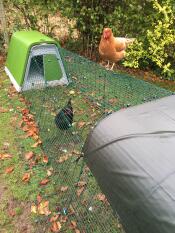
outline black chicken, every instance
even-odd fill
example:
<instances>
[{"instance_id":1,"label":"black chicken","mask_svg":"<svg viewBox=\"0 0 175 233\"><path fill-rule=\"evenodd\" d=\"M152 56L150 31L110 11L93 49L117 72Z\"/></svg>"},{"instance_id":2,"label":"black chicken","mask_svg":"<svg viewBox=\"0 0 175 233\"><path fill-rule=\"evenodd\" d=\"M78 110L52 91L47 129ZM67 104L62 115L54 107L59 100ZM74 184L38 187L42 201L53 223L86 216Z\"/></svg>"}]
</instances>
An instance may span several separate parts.
<instances>
[{"instance_id":1,"label":"black chicken","mask_svg":"<svg viewBox=\"0 0 175 233\"><path fill-rule=\"evenodd\" d=\"M55 123L58 128L62 130L66 130L70 128L72 126L73 120L73 109L71 101L71 98L70 98L66 106L59 111L55 117Z\"/></svg>"}]
</instances>

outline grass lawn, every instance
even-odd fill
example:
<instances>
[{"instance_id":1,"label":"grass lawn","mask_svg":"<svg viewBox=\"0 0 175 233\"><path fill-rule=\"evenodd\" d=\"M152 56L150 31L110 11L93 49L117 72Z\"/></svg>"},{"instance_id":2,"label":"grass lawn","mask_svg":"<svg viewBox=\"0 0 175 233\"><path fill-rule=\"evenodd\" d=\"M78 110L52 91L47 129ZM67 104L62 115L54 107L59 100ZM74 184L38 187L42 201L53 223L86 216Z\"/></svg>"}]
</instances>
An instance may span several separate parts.
<instances>
[{"instance_id":1,"label":"grass lawn","mask_svg":"<svg viewBox=\"0 0 175 233\"><path fill-rule=\"evenodd\" d=\"M86 115L86 113L90 107L86 101L82 101L81 95L74 92L73 96L73 104L75 108L76 115L73 130L65 134L63 141L62 133L54 129L53 121L55 112L67 101L62 94L71 95L72 87L60 89L60 92L56 95L59 100L59 106L56 102L57 110L50 105L53 95L48 95L49 89L45 97L49 96L49 100L45 99L42 103L43 94L42 91L36 91L36 94L28 92L24 96L17 94L11 85L3 71L0 74L0 133L0 232L8 233L27 232L58 232L61 225L61 230L65 232L82 232L93 232L100 233L103 228L105 232L111 232L111 228L116 233L122 232L121 227L114 218L108 204L102 194L88 168L83 166L81 180L79 177L83 161L76 163L75 161L79 153L82 143L94 120L100 116L101 112L92 107ZM40 137L38 134L38 129L33 119L33 114L40 127ZM32 95L36 103L30 107L30 103L26 99L32 101ZM76 127L83 138L79 138L74 130ZM65 206L69 212L65 216L63 210ZM103 223L99 222L103 216ZM41 105L44 111L40 112ZM43 144L40 148L41 140L42 139ZM68 208L71 202L71 209ZM31 108L29 113L27 108ZM57 140L52 139L56 136ZM76 184L77 180L81 182Z\"/></svg>"}]
</instances>

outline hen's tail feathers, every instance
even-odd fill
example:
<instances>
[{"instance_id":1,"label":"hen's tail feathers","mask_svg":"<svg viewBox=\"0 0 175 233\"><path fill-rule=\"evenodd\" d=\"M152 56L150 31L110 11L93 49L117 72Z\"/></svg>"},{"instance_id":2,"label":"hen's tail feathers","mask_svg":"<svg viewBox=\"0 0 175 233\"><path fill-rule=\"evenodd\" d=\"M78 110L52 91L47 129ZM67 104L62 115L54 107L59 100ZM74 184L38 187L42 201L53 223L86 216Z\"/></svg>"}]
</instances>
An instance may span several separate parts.
<instances>
[{"instance_id":1,"label":"hen's tail feathers","mask_svg":"<svg viewBox=\"0 0 175 233\"><path fill-rule=\"evenodd\" d=\"M132 43L137 39L135 38L126 38L126 44L128 45Z\"/></svg>"}]
</instances>

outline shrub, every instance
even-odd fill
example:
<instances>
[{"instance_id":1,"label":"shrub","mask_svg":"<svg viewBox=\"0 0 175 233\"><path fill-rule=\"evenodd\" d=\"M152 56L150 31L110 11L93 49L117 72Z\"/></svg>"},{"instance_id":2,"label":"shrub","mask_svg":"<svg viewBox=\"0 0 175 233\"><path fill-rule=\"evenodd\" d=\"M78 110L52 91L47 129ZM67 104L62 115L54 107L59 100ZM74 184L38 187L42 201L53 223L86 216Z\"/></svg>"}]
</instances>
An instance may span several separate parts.
<instances>
[{"instance_id":1,"label":"shrub","mask_svg":"<svg viewBox=\"0 0 175 233\"><path fill-rule=\"evenodd\" d=\"M130 46L127 55L126 60L124 63L125 66L140 68L151 66L153 66L156 71L163 76L167 78L171 79L175 73L174 65L175 61L175 51L174 47L175 41L175 33L174 24L175 24L172 6L168 1L161 6L157 0L153 1L153 7L156 11L155 20L146 31L145 36L140 37L134 44Z\"/></svg>"}]
</instances>

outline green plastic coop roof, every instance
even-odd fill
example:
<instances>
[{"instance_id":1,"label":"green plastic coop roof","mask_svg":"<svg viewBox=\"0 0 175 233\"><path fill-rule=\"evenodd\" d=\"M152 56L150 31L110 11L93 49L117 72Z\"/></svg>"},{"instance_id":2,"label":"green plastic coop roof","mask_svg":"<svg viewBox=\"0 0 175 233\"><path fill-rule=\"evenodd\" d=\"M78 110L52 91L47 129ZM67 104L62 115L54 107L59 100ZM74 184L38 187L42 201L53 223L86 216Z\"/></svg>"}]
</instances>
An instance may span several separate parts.
<instances>
[{"instance_id":1,"label":"green plastic coop roof","mask_svg":"<svg viewBox=\"0 0 175 233\"><path fill-rule=\"evenodd\" d=\"M33 46L45 43L48 44L55 44L57 47L60 44L53 39L37 31L18 31L13 34L10 42L6 64L6 66L15 79L19 86L21 86L23 82L27 63L29 55L30 50Z\"/></svg>"}]
</instances>

